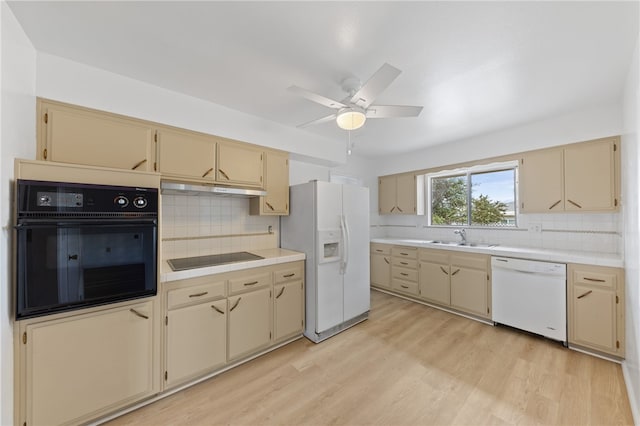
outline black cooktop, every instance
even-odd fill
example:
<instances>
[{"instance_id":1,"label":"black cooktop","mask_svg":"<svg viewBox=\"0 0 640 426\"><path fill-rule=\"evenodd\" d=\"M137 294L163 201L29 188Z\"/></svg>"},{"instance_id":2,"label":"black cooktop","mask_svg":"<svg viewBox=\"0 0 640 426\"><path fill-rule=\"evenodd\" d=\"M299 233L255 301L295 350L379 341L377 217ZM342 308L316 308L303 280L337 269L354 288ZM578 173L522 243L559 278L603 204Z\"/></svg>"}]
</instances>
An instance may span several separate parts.
<instances>
[{"instance_id":1,"label":"black cooktop","mask_svg":"<svg viewBox=\"0 0 640 426\"><path fill-rule=\"evenodd\" d=\"M181 271L190 269L199 268L246 261L263 259L263 257L247 252L235 252L233 253L226 253L214 255L210 255L175 259L171 259L167 261L173 271Z\"/></svg>"}]
</instances>

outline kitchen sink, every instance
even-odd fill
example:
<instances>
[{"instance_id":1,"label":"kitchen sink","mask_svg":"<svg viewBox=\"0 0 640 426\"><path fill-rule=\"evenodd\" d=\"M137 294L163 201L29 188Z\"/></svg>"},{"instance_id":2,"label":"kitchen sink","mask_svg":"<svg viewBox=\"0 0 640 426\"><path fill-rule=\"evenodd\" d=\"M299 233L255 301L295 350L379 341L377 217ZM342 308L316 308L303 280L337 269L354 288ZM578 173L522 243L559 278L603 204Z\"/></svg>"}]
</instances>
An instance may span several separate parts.
<instances>
[{"instance_id":1,"label":"kitchen sink","mask_svg":"<svg viewBox=\"0 0 640 426\"><path fill-rule=\"evenodd\" d=\"M488 248L498 246L498 244L481 243L465 242L447 241L434 240L430 241L420 241L424 243L429 243L441 245L460 246L469 247L473 247Z\"/></svg>"}]
</instances>

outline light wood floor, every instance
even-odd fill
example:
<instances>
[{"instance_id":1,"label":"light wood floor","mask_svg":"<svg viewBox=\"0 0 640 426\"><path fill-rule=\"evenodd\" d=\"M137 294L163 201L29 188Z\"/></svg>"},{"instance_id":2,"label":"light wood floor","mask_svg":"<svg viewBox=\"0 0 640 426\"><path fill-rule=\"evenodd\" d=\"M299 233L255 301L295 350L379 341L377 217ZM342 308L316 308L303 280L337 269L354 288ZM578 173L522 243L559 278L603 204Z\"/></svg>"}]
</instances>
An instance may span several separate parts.
<instances>
[{"instance_id":1,"label":"light wood floor","mask_svg":"<svg viewBox=\"0 0 640 426\"><path fill-rule=\"evenodd\" d=\"M620 365L564 348L559 344L502 327L493 327L374 291L370 319L318 345L302 339L195 386L112 421L110 425L201 425L224 424L253 425L473 425L488 424L613 425L633 423Z\"/></svg>"}]
</instances>

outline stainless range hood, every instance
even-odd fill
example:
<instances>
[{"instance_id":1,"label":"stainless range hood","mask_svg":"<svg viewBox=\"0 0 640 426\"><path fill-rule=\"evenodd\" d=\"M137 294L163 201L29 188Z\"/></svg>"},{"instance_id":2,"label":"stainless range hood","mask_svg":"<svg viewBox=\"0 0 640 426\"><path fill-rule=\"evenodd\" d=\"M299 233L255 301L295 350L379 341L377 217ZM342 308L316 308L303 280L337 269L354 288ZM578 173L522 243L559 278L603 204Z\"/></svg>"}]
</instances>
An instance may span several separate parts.
<instances>
[{"instance_id":1,"label":"stainless range hood","mask_svg":"<svg viewBox=\"0 0 640 426\"><path fill-rule=\"evenodd\" d=\"M246 197L266 196L267 195L266 191L258 189L238 188L226 187L203 184L183 183L161 181L161 191L163 194L186 195L222 195Z\"/></svg>"}]
</instances>

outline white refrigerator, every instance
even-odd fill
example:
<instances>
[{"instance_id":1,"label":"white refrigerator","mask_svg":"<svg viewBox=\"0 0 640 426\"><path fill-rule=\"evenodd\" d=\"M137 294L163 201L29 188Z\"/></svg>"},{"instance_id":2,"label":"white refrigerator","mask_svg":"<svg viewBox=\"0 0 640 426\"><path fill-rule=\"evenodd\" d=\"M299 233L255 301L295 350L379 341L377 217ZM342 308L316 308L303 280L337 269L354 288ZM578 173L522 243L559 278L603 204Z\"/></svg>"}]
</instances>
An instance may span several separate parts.
<instances>
[{"instance_id":1,"label":"white refrigerator","mask_svg":"<svg viewBox=\"0 0 640 426\"><path fill-rule=\"evenodd\" d=\"M360 186L316 181L290 186L290 214L281 218L281 247L306 253L305 296L305 336L316 343L334 335L347 328L367 319L370 306L369 249L369 189Z\"/></svg>"}]
</instances>

